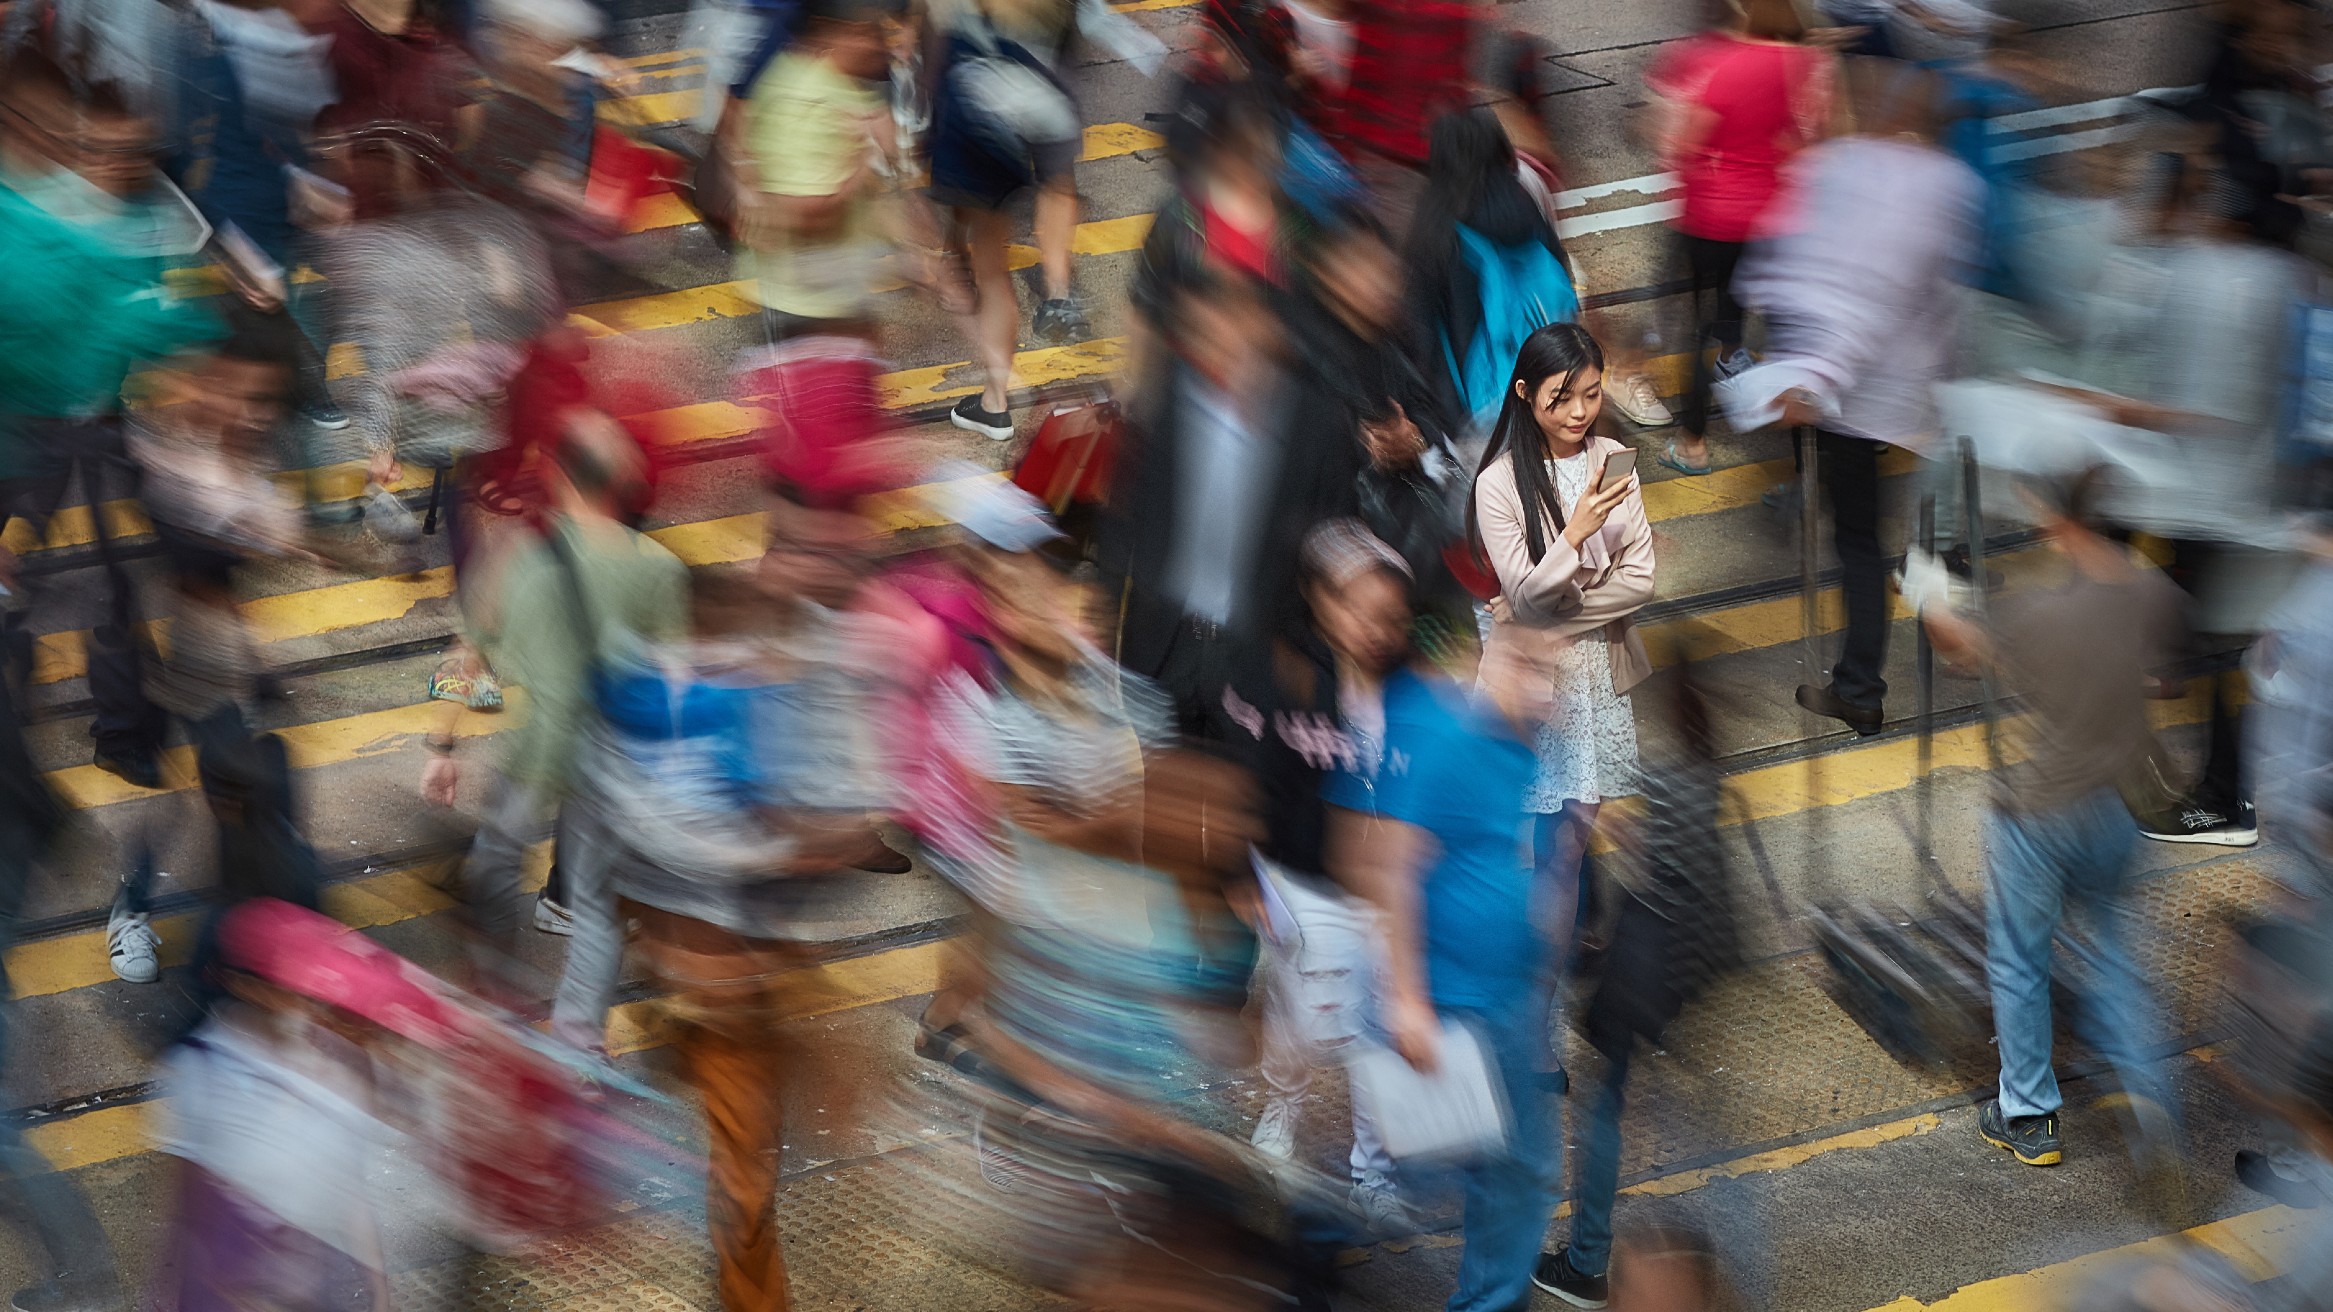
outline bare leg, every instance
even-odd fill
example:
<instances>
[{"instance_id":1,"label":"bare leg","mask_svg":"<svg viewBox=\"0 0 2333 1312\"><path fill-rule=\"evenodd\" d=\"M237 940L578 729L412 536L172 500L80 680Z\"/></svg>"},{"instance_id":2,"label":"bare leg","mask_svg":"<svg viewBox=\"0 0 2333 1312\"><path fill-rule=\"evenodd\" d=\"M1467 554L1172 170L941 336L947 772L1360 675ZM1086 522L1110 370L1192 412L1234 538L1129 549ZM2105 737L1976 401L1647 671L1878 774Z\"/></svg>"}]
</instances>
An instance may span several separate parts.
<instances>
[{"instance_id":1,"label":"bare leg","mask_svg":"<svg viewBox=\"0 0 2333 1312\"><path fill-rule=\"evenodd\" d=\"M967 332L986 379L980 407L993 412L1007 411L1014 351L1019 330L1019 308L1007 259L1010 220L1004 213L976 210L963 212L968 232L968 253L974 284L975 304Z\"/></svg>"},{"instance_id":2,"label":"bare leg","mask_svg":"<svg viewBox=\"0 0 2333 1312\"><path fill-rule=\"evenodd\" d=\"M1072 247L1081 204L1072 178L1062 178L1046 185L1036 197L1033 222L1035 240L1039 251L1047 299L1065 299L1071 295L1071 263Z\"/></svg>"}]
</instances>

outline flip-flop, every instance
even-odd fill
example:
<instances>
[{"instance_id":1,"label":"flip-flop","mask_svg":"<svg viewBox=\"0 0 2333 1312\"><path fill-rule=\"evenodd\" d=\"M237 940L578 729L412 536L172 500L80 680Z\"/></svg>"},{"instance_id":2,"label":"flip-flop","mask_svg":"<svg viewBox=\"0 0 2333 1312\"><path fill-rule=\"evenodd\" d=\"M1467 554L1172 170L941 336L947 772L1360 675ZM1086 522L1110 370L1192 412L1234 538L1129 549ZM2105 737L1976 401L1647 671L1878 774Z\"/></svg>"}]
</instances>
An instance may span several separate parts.
<instances>
[{"instance_id":1,"label":"flip-flop","mask_svg":"<svg viewBox=\"0 0 2333 1312\"><path fill-rule=\"evenodd\" d=\"M1678 453L1676 441L1672 440L1666 443L1661 454L1656 457L1656 464L1687 476L1697 476L1709 474L1713 467L1706 462L1697 467L1686 463Z\"/></svg>"}]
</instances>

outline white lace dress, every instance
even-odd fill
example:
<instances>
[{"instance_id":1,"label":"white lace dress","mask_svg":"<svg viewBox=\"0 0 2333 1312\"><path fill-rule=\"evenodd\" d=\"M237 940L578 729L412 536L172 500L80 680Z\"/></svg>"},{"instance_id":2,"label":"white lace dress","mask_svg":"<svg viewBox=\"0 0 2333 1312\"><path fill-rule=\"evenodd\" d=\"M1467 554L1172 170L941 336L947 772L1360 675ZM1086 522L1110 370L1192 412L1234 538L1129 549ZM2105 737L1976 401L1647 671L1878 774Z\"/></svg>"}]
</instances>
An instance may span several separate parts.
<instances>
[{"instance_id":1,"label":"white lace dress","mask_svg":"<svg viewBox=\"0 0 2333 1312\"><path fill-rule=\"evenodd\" d=\"M1535 745L1539 768L1525 797L1526 810L1552 814L1569 801L1592 803L1637 792L1638 746L1631 700L1613 689L1610 651L1604 632L1597 629L1564 648L1554 661L1554 706L1550 721L1539 730ZM1574 505L1584 491L1591 466L1585 450L1552 463L1560 504Z\"/></svg>"}]
</instances>

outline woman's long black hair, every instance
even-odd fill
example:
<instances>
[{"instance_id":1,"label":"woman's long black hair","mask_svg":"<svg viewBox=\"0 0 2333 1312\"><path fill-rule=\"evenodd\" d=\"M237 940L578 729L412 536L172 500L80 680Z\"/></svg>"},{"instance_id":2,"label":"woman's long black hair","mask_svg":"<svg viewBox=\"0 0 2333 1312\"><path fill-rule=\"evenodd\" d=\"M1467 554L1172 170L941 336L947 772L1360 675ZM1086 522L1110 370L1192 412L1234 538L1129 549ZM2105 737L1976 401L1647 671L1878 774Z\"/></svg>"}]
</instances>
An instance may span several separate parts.
<instances>
[{"instance_id":1,"label":"woman's long black hair","mask_svg":"<svg viewBox=\"0 0 2333 1312\"><path fill-rule=\"evenodd\" d=\"M1564 528L1565 518L1554 478L1547 466L1545 441L1533 410L1533 399L1547 379L1560 376L1564 389L1574 386L1583 368L1604 369L1604 354L1594 337L1577 323L1558 322L1536 329L1520 347L1502 402L1501 409L1475 478L1501 458L1509 460L1524 507L1527 552L1534 563L1542 559L1550 539ZM1466 504L1467 541L1479 557L1483 551L1474 500L1470 495Z\"/></svg>"},{"instance_id":2,"label":"woman's long black hair","mask_svg":"<svg viewBox=\"0 0 2333 1312\"><path fill-rule=\"evenodd\" d=\"M1480 326L1480 287L1460 252L1459 226L1464 225L1500 248L1538 241L1569 269L1561 241L1517 177L1517 156L1495 114L1486 107L1444 114L1430 128L1427 184L1411 224L1404 254L1414 359L1433 362L1432 372L1441 374L1446 332L1452 354L1462 359ZM1457 399L1454 380L1444 380L1446 409ZM1450 412L1465 415L1463 403Z\"/></svg>"}]
</instances>

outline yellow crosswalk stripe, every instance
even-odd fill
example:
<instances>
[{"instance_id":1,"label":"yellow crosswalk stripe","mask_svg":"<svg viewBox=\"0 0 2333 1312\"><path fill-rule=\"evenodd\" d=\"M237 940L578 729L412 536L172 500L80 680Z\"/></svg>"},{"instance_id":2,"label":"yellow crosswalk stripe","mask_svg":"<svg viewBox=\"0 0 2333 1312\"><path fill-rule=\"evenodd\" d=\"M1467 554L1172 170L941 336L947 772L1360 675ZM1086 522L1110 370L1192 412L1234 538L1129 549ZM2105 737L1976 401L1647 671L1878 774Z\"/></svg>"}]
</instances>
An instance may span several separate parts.
<instances>
[{"instance_id":1,"label":"yellow crosswalk stripe","mask_svg":"<svg viewBox=\"0 0 2333 1312\"><path fill-rule=\"evenodd\" d=\"M2025 1312L2062 1306L2088 1282L2121 1263L2147 1258L2170 1258L2195 1245L2221 1254L2250 1280L2265 1280L2290 1269L2300 1241L2313 1230L2310 1214L2277 1205L2176 1233L1964 1287L1932 1303L1905 1296L1870 1312Z\"/></svg>"}]
</instances>

